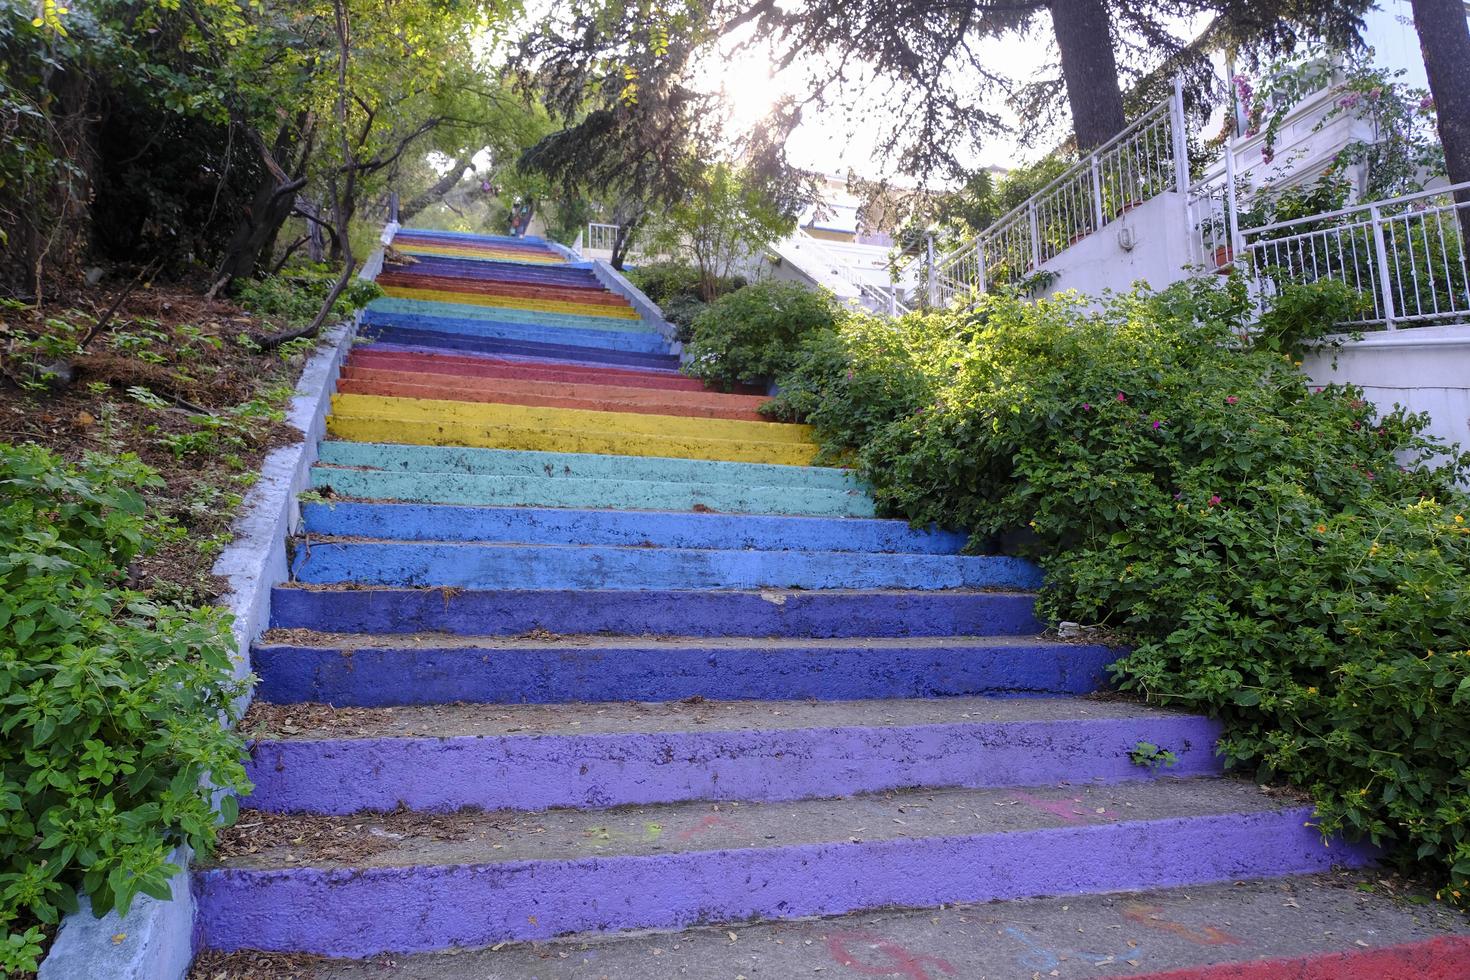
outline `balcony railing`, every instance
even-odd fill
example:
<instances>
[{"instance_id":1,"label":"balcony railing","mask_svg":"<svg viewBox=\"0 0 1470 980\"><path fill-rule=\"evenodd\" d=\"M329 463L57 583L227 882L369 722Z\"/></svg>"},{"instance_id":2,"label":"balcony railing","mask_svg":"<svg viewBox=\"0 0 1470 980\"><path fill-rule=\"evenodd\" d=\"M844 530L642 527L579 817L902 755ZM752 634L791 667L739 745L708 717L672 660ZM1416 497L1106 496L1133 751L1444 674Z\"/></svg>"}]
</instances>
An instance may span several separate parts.
<instances>
[{"instance_id":1,"label":"balcony railing","mask_svg":"<svg viewBox=\"0 0 1470 980\"><path fill-rule=\"evenodd\" d=\"M1174 93L1104 144L1096 148L1020 206L1007 213L973 239L950 251L934 268L929 287L931 305L949 305L957 296L983 292L998 285L1017 285L1041 269L1042 265L1152 198L1169 190L1187 194L1189 183L1182 85L1176 80Z\"/></svg>"},{"instance_id":2,"label":"balcony railing","mask_svg":"<svg viewBox=\"0 0 1470 980\"><path fill-rule=\"evenodd\" d=\"M1396 328L1462 321L1470 314L1470 279L1461 221L1470 210L1470 181L1444 188L1241 230L1238 236L1264 300L1286 284L1335 279L1346 283L1363 296L1362 312L1340 326Z\"/></svg>"}]
</instances>

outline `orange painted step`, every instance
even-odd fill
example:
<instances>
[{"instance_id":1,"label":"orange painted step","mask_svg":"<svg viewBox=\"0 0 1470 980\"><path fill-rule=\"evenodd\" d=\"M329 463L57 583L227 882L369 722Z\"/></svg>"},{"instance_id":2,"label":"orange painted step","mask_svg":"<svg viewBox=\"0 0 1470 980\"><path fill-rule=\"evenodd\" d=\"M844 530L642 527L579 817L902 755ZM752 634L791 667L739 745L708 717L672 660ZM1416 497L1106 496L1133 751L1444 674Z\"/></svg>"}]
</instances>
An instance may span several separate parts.
<instances>
[{"instance_id":1,"label":"orange painted step","mask_svg":"<svg viewBox=\"0 0 1470 980\"><path fill-rule=\"evenodd\" d=\"M458 387L441 384L423 385L343 377L336 386L339 393L403 398L561 408L652 415L768 422L754 410L722 406L676 404L657 400L658 391L641 399L599 397L578 397L574 385L561 389L566 394L557 394L549 385L545 393L507 393L483 387Z\"/></svg>"},{"instance_id":2,"label":"orange painted step","mask_svg":"<svg viewBox=\"0 0 1470 980\"><path fill-rule=\"evenodd\" d=\"M587 400L602 399L675 405L716 407L752 413L771 399L760 395L742 395L711 391L662 390L618 384L618 379L582 379L557 383L538 379L510 378L448 378L439 374L395 368L358 366L350 362L342 368L342 377L360 381L480 390L492 394L571 397Z\"/></svg>"},{"instance_id":3,"label":"orange painted step","mask_svg":"<svg viewBox=\"0 0 1470 980\"><path fill-rule=\"evenodd\" d=\"M370 346L354 349L346 362L357 366L404 370L464 377L492 377L615 384L627 387L642 387L686 391L707 391L701 381L667 370L599 365L583 365L564 362L501 358L490 355L471 355L385 349ZM757 395L764 393L749 387L740 387L739 393Z\"/></svg>"}]
</instances>

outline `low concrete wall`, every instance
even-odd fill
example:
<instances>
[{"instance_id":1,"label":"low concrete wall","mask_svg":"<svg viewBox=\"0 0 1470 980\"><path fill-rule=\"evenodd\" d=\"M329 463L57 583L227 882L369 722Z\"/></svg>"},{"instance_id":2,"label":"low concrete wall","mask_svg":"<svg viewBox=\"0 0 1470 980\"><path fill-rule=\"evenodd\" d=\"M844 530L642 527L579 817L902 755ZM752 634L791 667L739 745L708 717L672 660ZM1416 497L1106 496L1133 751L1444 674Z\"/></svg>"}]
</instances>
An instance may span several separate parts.
<instances>
[{"instance_id":1,"label":"low concrete wall","mask_svg":"<svg viewBox=\"0 0 1470 980\"><path fill-rule=\"evenodd\" d=\"M662 336L672 344L672 353L680 353L683 347L675 341L676 329L664 317L659 307L607 261L602 259L595 259L588 263L594 274L608 289L625 297L642 318L655 326Z\"/></svg>"},{"instance_id":2,"label":"low concrete wall","mask_svg":"<svg viewBox=\"0 0 1470 980\"><path fill-rule=\"evenodd\" d=\"M1165 192L1128 211L1096 232L1082 239L1040 267L1042 271L1057 273L1057 278L1049 288L1050 292L1075 291L1085 297L1096 298L1108 290L1126 290L1135 281L1144 281L1158 290L1187 277L1188 227L1184 197L1176 192Z\"/></svg>"},{"instance_id":3,"label":"low concrete wall","mask_svg":"<svg viewBox=\"0 0 1470 980\"><path fill-rule=\"evenodd\" d=\"M219 602L232 613L236 677L248 675L250 646L267 626L271 588L288 577L286 540L301 519L296 493L307 488L340 366L353 344L361 314L326 331L323 343L304 368L289 407L287 422L302 434L302 440L269 453L262 464L260 480L247 493L233 528L235 536L212 570L227 580L230 591ZM125 918L113 911L100 918L93 916L85 899L79 912L66 917L39 971L39 980L178 980L186 974L194 952L194 902L188 870L189 850L179 847L170 860L185 870L171 881L173 899L167 902L140 895ZM382 266L381 250L370 257L360 275L371 280ZM249 704L249 692L240 705L241 710Z\"/></svg>"},{"instance_id":4,"label":"low concrete wall","mask_svg":"<svg viewBox=\"0 0 1470 980\"><path fill-rule=\"evenodd\" d=\"M1341 349L1328 349L1308 355L1302 368L1315 384L1350 383L1364 389L1366 397L1385 410L1397 404L1415 412L1428 412L1432 418L1430 433L1470 449L1470 323L1450 326L1417 328L1367 334L1362 340L1344 340Z\"/></svg>"}]
</instances>

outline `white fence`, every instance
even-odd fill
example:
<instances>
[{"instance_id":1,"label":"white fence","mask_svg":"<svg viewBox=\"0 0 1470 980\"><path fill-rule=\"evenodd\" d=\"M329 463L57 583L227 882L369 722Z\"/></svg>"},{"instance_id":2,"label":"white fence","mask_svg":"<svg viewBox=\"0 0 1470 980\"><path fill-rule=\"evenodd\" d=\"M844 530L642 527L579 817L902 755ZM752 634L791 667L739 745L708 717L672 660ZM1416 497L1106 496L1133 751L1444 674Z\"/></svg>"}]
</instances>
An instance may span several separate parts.
<instances>
[{"instance_id":1,"label":"white fence","mask_svg":"<svg viewBox=\"0 0 1470 980\"><path fill-rule=\"evenodd\" d=\"M619 239L620 228L617 224L597 223L588 223L586 237L586 249L593 251L600 251L613 252Z\"/></svg>"},{"instance_id":2,"label":"white fence","mask_svg":"<svg viewBox=\"0 0 1470 980\"><path fill-rule=\"evenodd\" d=\"M931 304L947 305L960 295L983 292L997 285L1015 285L1041 269L1045 263L1160 194L1169 191L1188 192L1189 180L1182 84L1176 80L1173 97L1158 104L1116 136L1094 150L1020 206L1000 218L976 238L951 251L934 268L929 289Z\"/></svg>"},{"instance_id":3,"label":"white fence","mask_svg":"<svg viewBox=\"0 0 1470 980\"><path fill-rule=\"evenodd\" d=\"M1470 181L1449 187L1238 231L1240 241L1265 298L1287 284L1333 279L1345 282L1364 297L1360 314L1342 324L1346 327L1377 327L1420 326L1464 320L1470 313L1470 281L1460 219L1470 212ZM1455 201L1456 191L1466 200Z\"/></svg>"}]
</instances>

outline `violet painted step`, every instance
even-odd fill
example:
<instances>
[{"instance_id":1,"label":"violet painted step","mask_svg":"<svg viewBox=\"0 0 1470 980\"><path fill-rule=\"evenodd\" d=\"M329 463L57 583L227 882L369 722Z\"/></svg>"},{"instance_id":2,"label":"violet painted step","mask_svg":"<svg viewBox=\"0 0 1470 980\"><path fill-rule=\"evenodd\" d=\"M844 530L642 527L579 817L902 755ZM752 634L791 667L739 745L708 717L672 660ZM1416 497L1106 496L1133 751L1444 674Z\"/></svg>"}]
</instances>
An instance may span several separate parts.
<instances>
[{"instance_id":1,"label":"violet painted step","mask_svg":"<svg viewBox=\"0 0 1470 980\"><path fill-rule=\"evenodd\" d=\"M777 551L586 545L314 539L296 539L291 569L294 580L306 584L354 584L478 589L595 589L604 590L711 589L716 590L782 588L810 590L892 588L934 591L952 588L1030 589L1041 586L1041 572L1029 562L1013 557L819 551Z\"/></svg>"},{"instance_id":2,"label":"violet painted step","mask_svg":"<svg viewBox=\"0 0 1470 980\"><path fill-rule=\"evenodd\" d=\"M1158 778L1157 770L1133 762L1129 754L1143 741L1175 753L1174 776L1216 775L1222 764L1214 749L1220 726L1207 719L1113 700L957 698L879 701L754 701L685 703L599 703L568 705L441 705L354 709L348 717L326 709L260 710L246 722L253 741L247 773L255 788L245 803L260 810L347 813L360 809L450 811L467 806L497 809L593 808L702 799L779 800L828 797L922 786L991 787L1056 782L1112 782Z\"/></svg>"},{"instance_id":3,"label":"violet painted step","mask_svg":"<svg viewBox=\"0 0 1470 980\"><path fill-rule=\"evenodd\" d=\"M576 934L562 939L393 956L394 980L482 980L492 977L550 980L725 980L741 976L764 978L887 976L891 978L1025 980L1042 977L1178 980L1459 980L1470 975L1470 921L1421 891L1387 893L1367 868L1108 893L949 904L942 908L867 911L811 919L694 926L671 932L614 935ZM380 980L385 969L379 961L251 952L210 960L209 980L260 980L261 971L286 978L309 968L312 980ZM712 822L740 819L722 811L706 815ZM380 821L366 827L387 830Z\"/></svg>"},{"instance_id":4,"label":"violet painted step","mask_svg":"<svg viewBox=\"0 0 1470 980\"><path fill-rule=\"evenodd\" d=\"M706 637L909 637L1022 635L1039 633L1043 627L1035 615L1033 593L1013 592L873 590L863 591L553 590L492 590L300 587L287 586L271 590L271 627L335 632L391 634L434 632L462 635L515 636L539 630L560 634L610 634Z\"/></svg>"},{"instance_id":5,"label":"violet painted step","mask_svg":"<svg viewBox=\"0 0 1470 980\"><path fill-rule=\"evenodd\" d=\"M296 819L250 838L254 851L195 873L201 941L209 948L287 950L351 957L469 947L579 933L690 926L697 923L824 915L890 906L924 906L1181 886L1327 871L1335 864L1361 865L1371 857L1363 848L1325 845L1311 821L1311 807L1275 800L1245 781L1165 779L1125 785L905 791L877 796L750 805L673 804L595 812L549 811L527 819L510 814L466 812L443 818L427 833L406 815L357 815L348 820ZM362 856L351 861L314 856L302 837ZM241 820L277 826L268 815L247 814Z\"/></svg>"},{"instance_id":6,"label":"violet painted step","mask_svg":"<svg viewBox=\"0 0 1470 980\"><path fill-rule=\"evenodd\" d=\"M904 521L849 518L791 517L657 511L592 510L536 507L482 507L412 504L345 502L303 504L303 532L309 535L448 542L501 542L659 547L928 554L959 554L968 539L961 533L913 529Z\"/></svg>"},{"instance_id":7,"label":"violet painted step","mask_svg":"<svg viewBox=\"0 0 1470 980\"><path fill-rule=\"evenodd\" d=\"M321 702L336 706L378 707L455 702L520 703L563 703L579 701L671 701L697 697L713 700L842 700L1087 694L1105 687L1107 668L1122 652L1104 645L1063 643L1016 637L949 637L897 640L648 639L586 636L539 640L419 635L400 638L294 633L258 641L252 652L253 671L260 677L254 697L269 703Z\"/></svg>"},{"instance_id":8,"label":"violet painted step","mask_svg":"<svg viewBox=\"0 0 1470 980\"><path fill-rule=\"evenodd\" d=\"M431 348L451 353L471 353L508 354L565 361L604 363L608 365L659 368L678 368L678 356L612 350L603 348L462 335L426 329L385 326L364 326L359 334L365 338L403 346Z\"/></svg>"}]
</instances>

